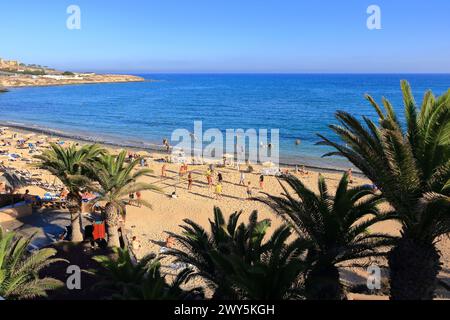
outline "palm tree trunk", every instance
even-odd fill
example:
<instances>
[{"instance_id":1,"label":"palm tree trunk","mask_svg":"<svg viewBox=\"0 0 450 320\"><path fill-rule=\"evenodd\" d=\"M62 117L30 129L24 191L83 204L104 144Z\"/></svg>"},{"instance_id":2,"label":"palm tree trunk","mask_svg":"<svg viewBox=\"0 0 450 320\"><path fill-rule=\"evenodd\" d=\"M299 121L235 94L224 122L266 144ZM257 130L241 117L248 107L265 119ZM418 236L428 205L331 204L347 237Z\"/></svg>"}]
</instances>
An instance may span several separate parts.
<instances>
[{"instance_id":1,"label":"palm tree trunk","mask_svg":"<svg viewBox=\"0 0 450 320\"><path fill-rule=\"evenodd\" d=\"M75 193L69 193L67 197L67 206L70 213L71 219L71 224L72 234L71 241L76 242L83 242L83 236L81 218L81 200L79 196Z\"/></svg>"},{"instance_id":2,"label":"palm tree trunk","mask_svg":"<svg viewBox=\"0 0 450 320\"><path fill-rule=\"evenodd\" d=\"M118 214L117 210L114 205L110 204L112 203L107 203L105 208L106 226L107 238L107 243L108 247L112 248L115 247L120 247L120 244L118 230Z\"/></svg>"},{"instance_id":3,"label":"palm tree trunk","mask_svg":"<svg viewBox=\"0 0 450 320\"><path fill-rule=\"evenodd\" d=\"M392 300L429 300L433 299L435 290L437 285L437 276L440 270L440 256L434 244L430 243L422 243L407 237L403 237L390 252L388 256L390 271L390 284L391 290L390 295Z\"/></svg>"},{"instance_id":4,"label":"palm tree trunk","mask_svg":"<svg viewBox=\"0 0 450 320\"><path fill-rule=\"evenodd\" d=\"M308 275L306 279L305 284L306 298L309 300L343 300L345 297L340 281L340 277L338 269L333 265L327 265L323 266L317 266L312 269Z\"/></svg>"}]
</instances>

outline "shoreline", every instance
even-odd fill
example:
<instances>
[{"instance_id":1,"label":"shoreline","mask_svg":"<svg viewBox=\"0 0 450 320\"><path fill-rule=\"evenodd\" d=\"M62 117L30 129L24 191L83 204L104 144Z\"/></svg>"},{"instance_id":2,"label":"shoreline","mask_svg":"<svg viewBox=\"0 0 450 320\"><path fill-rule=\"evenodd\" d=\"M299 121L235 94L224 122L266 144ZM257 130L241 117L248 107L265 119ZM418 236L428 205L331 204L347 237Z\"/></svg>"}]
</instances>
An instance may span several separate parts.
<instances>
[{"instance_id":1,"label":"shoreline","mask_svg":"<svg viewBox=\"0 0 450 320\"><path fill-rule=\"evenodd\" d=\"M160 153L166 153L164 146L156 143L151 143L145 144L145 142L141 142L143 146L141 146L113 141L109 141L102 139L97 139L77 134L73 134L60 130L48 128L37 127L30 127L29 125L17 123L10 121L0 120L0 126L11 128L22 133L33 133L47 135L51 137L67 139L80 143L96 143L108 147L116 149L129 149L133 151L148 151ZM318 165L302 164L299 160L298 164L280 161L279 164L280 168L287 168L292 169L296 166L303 166L307 169L321 173L342 173L346 172L346 169L336 167L332 168ZM353 169L353 174L362 177L366 177L358 170Z\"/></svg>"}]
</instances>

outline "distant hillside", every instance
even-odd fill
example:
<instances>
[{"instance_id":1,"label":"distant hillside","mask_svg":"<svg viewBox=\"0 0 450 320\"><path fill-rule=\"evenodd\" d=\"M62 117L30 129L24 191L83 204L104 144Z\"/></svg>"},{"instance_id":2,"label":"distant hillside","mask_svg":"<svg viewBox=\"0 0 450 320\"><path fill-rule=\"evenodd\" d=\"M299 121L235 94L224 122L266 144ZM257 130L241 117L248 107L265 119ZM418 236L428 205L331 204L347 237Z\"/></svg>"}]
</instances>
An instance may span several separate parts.
<instances>
[{"instance_id":1,"label":"distant hillside","mask_svg":"<svg viewBox=\"0 0 450 320\"><path fill-rule=\"evenodd\" d=\"M140 77L129 75L100 75L93 73L81 73L66 71L60 71L44 66L33 64L25 64L15 60L7 60L0 58L0 92L4 92L8 91L6 87L42 86L64 85L73 84L105 83L124 82L137 82L144 81L144 79Z\"/></svg>"}]
</instances>

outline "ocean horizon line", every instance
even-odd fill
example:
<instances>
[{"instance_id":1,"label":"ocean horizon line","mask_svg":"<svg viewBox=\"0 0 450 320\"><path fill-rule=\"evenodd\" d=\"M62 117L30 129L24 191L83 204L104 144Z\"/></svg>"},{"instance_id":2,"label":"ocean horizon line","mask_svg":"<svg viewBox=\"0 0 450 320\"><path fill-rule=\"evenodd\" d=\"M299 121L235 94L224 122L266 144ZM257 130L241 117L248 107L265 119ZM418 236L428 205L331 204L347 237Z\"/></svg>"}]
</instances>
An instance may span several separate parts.
<instances>
[{"instance_id":1,"label":"ocean horizon line","mask_svg":"<svg viewBox=\"0 0 450 320\"><path fill-rule=\"evenodd\" d=\"M157 74L166 75L273 75L335 75L390 75L394 76L409 75L441 75L446 76L450 75L450 72L222 72L204 71L206 72L198 71L189 72L175 71L160 71L154 72L150 71L122 70L111 70L89 69L91 70L77 71L78 72L87 72L91 71L105 74L110 73L124 74L135 75L159 75Z\"/></svg>"}]
</instances>

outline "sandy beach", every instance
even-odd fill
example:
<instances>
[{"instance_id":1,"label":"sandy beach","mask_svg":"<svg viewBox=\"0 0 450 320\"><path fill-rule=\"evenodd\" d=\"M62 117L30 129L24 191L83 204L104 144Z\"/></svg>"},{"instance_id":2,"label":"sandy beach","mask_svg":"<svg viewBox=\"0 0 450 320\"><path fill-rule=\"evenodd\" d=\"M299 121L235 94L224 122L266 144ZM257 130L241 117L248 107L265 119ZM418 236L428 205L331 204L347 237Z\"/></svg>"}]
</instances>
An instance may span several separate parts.
<instances>
[{"instance_id":1,"label":"sandy beach","mask_svg":"<svg viewBox=\"0 0 450 320\"><path fill-rule=\"evenodd\" d=\"M153 170L152 176L143 180L158 186L162 192L143 192L142 197L153 205L152 209L128 206L125 226L129 233L137 238L138 246L133 250L138 259L151 252L158 253L166 240L167 236L166 232L180 232L180 226L187 217L208 229L214 206L220 207L226 217L235 211L243 211L241 221L246 221L253 210L258 210L260 219L271 218L273 230L284 222L264 205L258 202L247 200L246 186L239 185L240 175L239 171L234 167L217 168L214 174L214 182L219 172L223 175L223 194L218 200L213 188L209 188L205 174L208 165L188 165L188 171L192 173L193 181L192 190L188 190L187 175L179 177L180 164L168 163L161 161L168 155L163 152L150 152L131 150L145 157L149 168ZM45 172L33 168L33 156L48 146L48 142L59 142L64 141L64 145L79 144L83 142L55 137L51 138L22 130L8 129L3 129L0 138L0 149L3 153L0 157L0 162L3 166L28 172L31 176L50 185L60 185L56 178ZM254 173L245 173L245 180L251 182L254 197L265 192L278 195L282 190L277 178L273 176L266 176L263 190L259 185L261 165L253 165ZM442 239L439 244L443 264L440 278L448 281L450 274L450 239ZM307 174L296 173L301 180L309 187L317 191L317 179L320 172L309 168ZM364 283L366 278L365 270L343 270L343 278L352 283ZM400 226L395 222L390 221L377 224L374 229L392 234L399 234ZM342 173L322 172L331 190L335 190ZM31 194L43 197L48 190L40 186L29 186L16 191L22 194L27 188ZM38 143L36 151L30 154L29 147L18 148L14 142L21 139L26 140L25 145ZM366 184L372 183L363 177L355 175L353 179L353 185ZM161 177L162 166L166 166L167 177ZM113 153L119 152L120 148L106 147ZM171 198L173 191L177 193L177 198ZM293 172L293 168L281 168L281 170L289 170ZM171 261L165 261L165 266L169 265ZM15 159L9 155L16 154ZM384 260L378 263L385 264ZM382 206L386 209L387 205Z\"/></svg>"}]
</instances>

